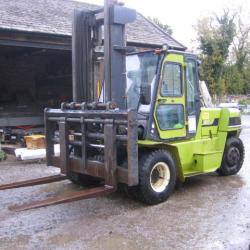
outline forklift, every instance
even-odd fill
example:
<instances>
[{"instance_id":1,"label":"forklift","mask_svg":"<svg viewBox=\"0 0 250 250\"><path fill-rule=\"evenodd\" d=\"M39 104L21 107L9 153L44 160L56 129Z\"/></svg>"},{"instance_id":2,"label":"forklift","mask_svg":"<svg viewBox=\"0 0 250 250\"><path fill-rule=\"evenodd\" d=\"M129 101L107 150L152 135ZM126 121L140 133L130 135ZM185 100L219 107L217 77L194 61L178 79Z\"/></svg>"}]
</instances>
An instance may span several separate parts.
<instances>
[{"instance_id":1,"label":"forklift","mask_svg":"<svg viewBox=\"0 0 250 250\"><path fill-rule=\"evenodd\" d=\"M166 200L174 190L177 181L183 182L189 177L214 172L224 176L234 175L241 169L244 158L244 147L240 138L241 124L240 110L236 109L207 107L204 105L199 87L198 59L195 55L163 45L162 48L137 53L134 48L126 46L125 26L136 19L136 11L127 8L113 0L105 0L104 8L93 11L85 10L75 10L74 14L72 48L73 78L73 103L62 103L59 109L46 108L44 112L46 140L47 165L61 168L61 174L42 178L8 184L0 186L0 190L43 184L68 179L75 183L89 187L71 193L25 204L19 204L8 207L12 210L19 211L83 199L91 198L115 192L120 185L125 187L129 194L147 204L157 204ZM96 64L104 64L104 79L102 84L96 80ZM60 155L55 155L54 144L60 144Z\"/></svg>"}]
</instances>

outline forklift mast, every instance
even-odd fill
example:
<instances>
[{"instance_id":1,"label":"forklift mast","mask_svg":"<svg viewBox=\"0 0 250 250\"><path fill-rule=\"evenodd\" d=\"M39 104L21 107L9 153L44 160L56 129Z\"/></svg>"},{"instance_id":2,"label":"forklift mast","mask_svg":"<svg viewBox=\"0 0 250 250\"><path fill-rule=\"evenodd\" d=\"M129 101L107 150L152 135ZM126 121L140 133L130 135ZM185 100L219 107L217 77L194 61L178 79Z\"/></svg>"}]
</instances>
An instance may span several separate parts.
<instances>
[{"instance_id":1,"label":"forklift mast","mask_svg":"<svg viewBox=\"0 0 250 250\"><path fill-rule=\"evenodd\" d=\"M63 174L70 178L71 174L93 176L105 179L105 184L116 188L118 181L117 175L119 175L117 168L118 164L118 144L121 151L128 155L128 168L124 170L120 170L124 182L134 186L138 183L137 126L136 110L127 111L125 94L126 86L126 71L125 60L126 52L130 49L126 47L125 32L125 25L135 20L137 14L134 10L121 6L115 1L105 0L105 7L95 11L75 10L74 15L72 50L73 74L73 103L61 103L61 109L46 109L45 114L47 157L47 164L60 167ZM95 91L96 87L95 76L95 65L100 57L103 59L104 67L104 102L100 102L96 101ZM60 143L60 157L56 157L54 153L54 143ZM59 138L54 137L56 130L59 130ZM98 164L95 163L98 157Z\"/></svg>"},{"instance_id":2,"label":"forklift mast","mask_svg":"<svg viewBox=\"0 0 250 250\"><path fill-rule=\"evenodd\" d=\"M122 6L113 0L105 0L104 9L100 9L95 11L75 10L74 15L72 50L73 76L73 102L84 102L89 103L95 101L95 64L99 57L104 57L104 102L106 103L110 102L116 105L120 109L126 109L126 100L125 96L126 82L126 66L125 64L126 52L130 49L126 47L125 30L125 24L135 21L136 15L136 11Z\"/></svg>"}]
</instances>

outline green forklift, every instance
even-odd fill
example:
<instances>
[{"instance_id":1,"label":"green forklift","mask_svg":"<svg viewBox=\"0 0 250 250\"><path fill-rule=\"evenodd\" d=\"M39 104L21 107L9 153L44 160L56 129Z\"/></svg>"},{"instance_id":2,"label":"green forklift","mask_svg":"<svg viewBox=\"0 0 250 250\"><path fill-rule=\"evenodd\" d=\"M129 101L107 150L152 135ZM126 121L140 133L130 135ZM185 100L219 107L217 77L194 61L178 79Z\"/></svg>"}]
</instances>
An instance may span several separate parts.
<instances>
[{"instance_id":1,"label":"green forklift","mask_svg":"<svg viewBox=\"0 0 250 250\"><path fill-rule=\"evenodd\" d=\"M204 103L199 81L199 62L196 55L165 46L156 50L137 52L133 48L126 46L125 33L125 25L135 20L136 12L119 4L115 1L105 0L104 8L93 11L74 11L73 37L72 44L73 80L73 103L62 103L60 108L56 109L45 108L45 113L47 165L59 167L61 171L60 175L53 176L4 185L0 189L4 189L43 184L68 179L75 183L89 187L65 195L31 203L11 206L10 209L17 211L82 199L90 198L115 192L120 185L125 186L127 191L133 196L147 204L157 204L166 200L174 190L177 181L183 182L189 177L214 172L224 176L237 174L242 166L244 158L244 147L240 138L241 124L240 110L236 109L209 107ZM97 86L95 75L96 66L102 62L104 66L104 77L102 86ZM60 144L60 155L56 154L54 148L55 144ZM101 89L96 95L96 89Z\"/></svg>"}]
</instances>

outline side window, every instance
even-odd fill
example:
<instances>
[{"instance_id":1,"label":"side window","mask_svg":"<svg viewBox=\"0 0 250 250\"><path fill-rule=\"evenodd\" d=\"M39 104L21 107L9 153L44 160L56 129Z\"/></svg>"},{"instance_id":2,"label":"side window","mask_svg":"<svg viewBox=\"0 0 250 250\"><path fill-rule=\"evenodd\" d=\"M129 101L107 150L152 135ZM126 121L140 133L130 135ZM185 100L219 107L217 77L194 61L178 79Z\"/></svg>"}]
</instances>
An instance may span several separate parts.
<instances>
[{"instance_id":1,"label":"side window","mask_svg":"<svg viewBox=\"0 0 250 250\"><path fill-rule=\"evenodd\" d=\"M163 68L163 73L161 89L161 95L164 96L180 96L182 93L182 80L181 69L181 65L177 64L169 63L165 63L164 67Z\"/></svg>"},{"instance_id":2,"label":"side window","mask_svg":"<svg viewBox=\"0 0 250 250\"><path fill-rule=\"evenodd\" d=\"M183 105L177 104L168 104L164 105L160 105L157 107L156 114L160 129L162 130L175 129L179 129L184 127L184 112Z\"/></svg>"},{"instance_id":3,"label":"side window","mask_svg":"<svg viewBox=\"0 0 250 250\"><path fill-rule=\"evenodd\" d=\"M197 93L197 88L196 83L197 85L196 72L196 65L195 61L191 60L188 60L187 63L186 73L187 85L187 110L189 115L191 115L195 114L196 109L195 108L195 97Z\"/></svg>"}]
</instances>

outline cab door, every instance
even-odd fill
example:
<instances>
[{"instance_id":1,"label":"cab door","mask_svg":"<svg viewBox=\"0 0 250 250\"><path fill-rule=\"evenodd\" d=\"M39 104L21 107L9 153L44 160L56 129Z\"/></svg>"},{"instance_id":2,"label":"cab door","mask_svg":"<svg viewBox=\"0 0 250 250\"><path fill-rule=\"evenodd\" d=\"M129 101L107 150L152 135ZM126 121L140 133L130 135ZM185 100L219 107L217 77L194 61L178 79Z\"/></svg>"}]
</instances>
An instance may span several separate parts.
<instances>
[{"instance_id":1,"label":"cab door","mask_svg":"<svg viewBox=\"0 0 250 250\"><path fill-rule=\"evenodd\" d=\"M168 54L165 58L162 65L160 80L158 88L158 91L154 113L154 117L159 133L159 137L162 139L181 138L186 137L187 132L186 129L186 112L185 103L184 72L184 59L183 55L177 54Z\"/></svg>"},{"instance_id":2,"label":"cab door","mask_svg":"<svg viewBox=\"0 0 250 250\"><path fill-rule=\"evenodd\" d=\"M186 55L185 58L185 70L186 94L187 124L188 132L189 136L195 135L196 133L198 121L200 110L200 101L199 84L198 69L197 62L197 58L194 56L190 55Z\"/></svg>"}]
</instances>

